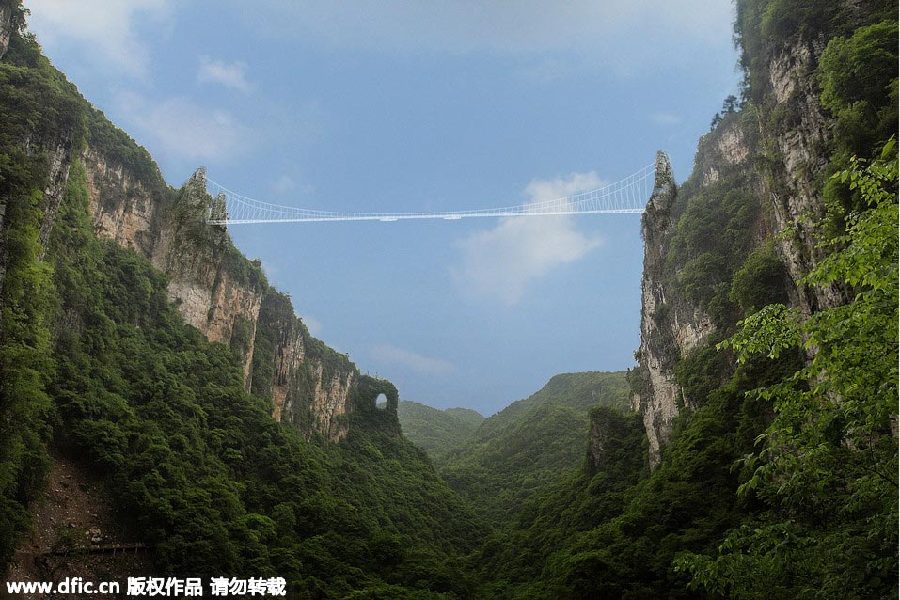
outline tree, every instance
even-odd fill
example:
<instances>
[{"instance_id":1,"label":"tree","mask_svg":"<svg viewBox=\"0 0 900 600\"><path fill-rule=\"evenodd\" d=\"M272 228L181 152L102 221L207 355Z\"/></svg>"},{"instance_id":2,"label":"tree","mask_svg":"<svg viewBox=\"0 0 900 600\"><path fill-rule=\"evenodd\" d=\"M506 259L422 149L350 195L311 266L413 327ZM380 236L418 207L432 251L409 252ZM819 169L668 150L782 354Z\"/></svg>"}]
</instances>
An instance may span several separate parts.
<instances>
[{"instance_id":1,"label":"tree","mask_svg":"<svg viewBox=\"0 0 900 600\"><path fill-rule=\"evenodd\" d=\"M779 304L770 305L740 322L739 332L719 346L734 350L740 363L761 355L775 358L802 347L810 358L804 367L776 384L750 392L771 403L776 417L758 441L761 449L744 460L753 473L738 494L758 497L770 505L770 513L758 523L732 530L713 557L687 553L676 562L676 568L692 574L691 586L735 598L794 597L816 592L819 597L896 597L897 543L897 439L892 433L896 425L898 330L897 167L895 142L892 138L871 165L852 157L850 168L835 174L834 179L860 194L868 209L846 215L847 231L827 242L832 251L805 279L812 285L844 284L855 292L854 300L843 306L821 310L804 321L798 311Z\"/></svg>"}]
</instances>

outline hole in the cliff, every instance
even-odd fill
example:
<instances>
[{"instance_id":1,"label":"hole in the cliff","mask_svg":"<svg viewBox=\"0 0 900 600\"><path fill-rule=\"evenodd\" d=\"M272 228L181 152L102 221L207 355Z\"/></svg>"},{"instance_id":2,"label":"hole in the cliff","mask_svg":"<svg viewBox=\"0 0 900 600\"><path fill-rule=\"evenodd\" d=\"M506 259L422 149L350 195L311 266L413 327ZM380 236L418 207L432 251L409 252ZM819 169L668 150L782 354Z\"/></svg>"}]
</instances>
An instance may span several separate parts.
<instances>
[{"instance_id":1,"label":"hole in the cliff","mask_svg":"<svg viewBox=\"0 0 900 600\"><path fill-rule=\"evenodd\" d=\"M375 406L379 409L383 410L387 408L387 398L385 394L381 393L376 397L375 402Z\"/></svg>"}]
</instances>

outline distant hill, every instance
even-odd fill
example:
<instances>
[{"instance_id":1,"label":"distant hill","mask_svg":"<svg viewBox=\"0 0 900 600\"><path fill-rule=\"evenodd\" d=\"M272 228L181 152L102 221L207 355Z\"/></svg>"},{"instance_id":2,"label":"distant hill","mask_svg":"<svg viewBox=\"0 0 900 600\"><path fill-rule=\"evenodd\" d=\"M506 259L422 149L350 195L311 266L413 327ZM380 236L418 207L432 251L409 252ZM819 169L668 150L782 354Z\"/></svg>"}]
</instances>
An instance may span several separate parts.
<instances>
[{"instance_id":1,"label":"distant hill","mask_svg":"<svg viewBox=\"0 0 900 600\"><path fill-rule=\"evenodd\" d=\"M623 411L629 410L630 398L624 372L583 372L555 375L542 389L525 399L515 402L483 422L467 442L457 449L434 459L444 478L458 491L494 516L499 517L539 488L556 480L562 471L579 468L585 459L589 430L589 412L593 406L606 406Z\"/></svg>"},{"instance_id":2,"label":"distant hill","mask_svg":"<svg viewBox=\"0 0 900 600\"><path fill-rule=\"evenodd\" d=\"M460 448L470 439L485 418L475 410L463 408L453 408L441 410L420 403L409 401L400 401L398 408L398 416L404 436L426 452L436 464L440 464L444 456L449 452Z\"/></svg>"}]
</instances>

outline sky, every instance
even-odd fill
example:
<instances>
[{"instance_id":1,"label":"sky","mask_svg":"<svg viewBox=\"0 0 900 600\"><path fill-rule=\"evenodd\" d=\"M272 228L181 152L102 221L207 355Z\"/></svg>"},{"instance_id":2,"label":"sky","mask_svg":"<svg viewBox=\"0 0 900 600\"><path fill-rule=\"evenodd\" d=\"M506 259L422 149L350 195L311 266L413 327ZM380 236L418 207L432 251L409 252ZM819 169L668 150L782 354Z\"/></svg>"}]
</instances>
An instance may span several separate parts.
<instances>
[{"instance_id":1,"label":"sky","mask_svg":"<svg viewBox=\"0 0 900 600\"><path fill-rule=\"evenodd\" d=\"M400 2L387 0L259 0L252 2L229 0L26 0L30 26L47 54L92 103L151 152L169 183L179 187L199 165L207 166L209 179L254 199L298 207L359 212L448 211L511 205L551 198L613 182L652 162L657 149L669 152L679 182L689 175L697 142L739 80L732 38L733 5L727 0L629 0ZM403 398L441 407L466 406L488 415L536 391L556 372L631 369L639 339L642 245L638 215L587 215L520 219L235 225L229 228L236 244L249 258L260 258L271 283L288 294L312 333L352 359L362 371L391 379Z\"/></svg>"}]
</instances>

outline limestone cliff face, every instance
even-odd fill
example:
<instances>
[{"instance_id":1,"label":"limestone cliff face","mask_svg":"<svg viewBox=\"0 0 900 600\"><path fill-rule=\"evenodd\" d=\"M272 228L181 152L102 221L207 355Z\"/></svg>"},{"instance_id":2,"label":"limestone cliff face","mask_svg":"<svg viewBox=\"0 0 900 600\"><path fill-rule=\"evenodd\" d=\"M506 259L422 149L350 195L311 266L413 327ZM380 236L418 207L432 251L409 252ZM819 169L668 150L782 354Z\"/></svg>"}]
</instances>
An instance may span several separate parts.
<instances>
[{"instance_id":1,"label":"limestone cliff face","mask_svg":"<svg viewBox=\"0 0 900 600\"><path fill-rule=\"evenodd\" d=\"M154 248L159 229L158 222L161 203L144 182L135 178L121 165L111 160L95 149L89 148L82 155L88 187L91 214L95 230L99 236L111 239L122 246L136 251L151 259L154 255Z\"/></svg>"},{"instance_id":2,"label":"limestone cliff face","mask_svg":"<svg viewBox=\"0 0 900 600\"><path fill-rule=\"evenodd\" d=\"M676 284L678 274L669 260L678 219L690 198L719 183L726 175L732 179L735 171L753 171L752 146L744 121L732 115L700 141L693 174L681 189L676 187L668 157L662 152L657 154L655 188L642 219L642 235L644 242L644 262L641 289L641 342L637 353L639 386L632 398L632 408L641 414L648 441L650 466L654 467L660 462L662 450L671 439L674 418L684 409L693 407L704 399L688 397L675 379L675 366L680 359L705 343L716 331L716 325L704 307L686 297ZM762 240L770 227L764 218L753 224L755 239Z\"/></svg>"},{"instance_id":3,"label":"limestone cliff face","mask_svg":"<svg viewBox=\"0 0 900 600\"><path fill-rule=\"evenodd\" d=\"M53 142L47 150L48 160L47 184L43 196L42 208L44 215L41 225L39 238L42 246L46 247L59 206L62 201L71 163L69 159L72 148L72 139L68 136ZM25 144L27 152L32 152L30 139ZM36 146L41 146L39 142Z\"/></svg>"},{"instance_id":4,"label":"limestone cliff face","mask_svg":"<svg viewBox=\"0 0 900 600\"><path fill-rule=\"evenodd\" d=\"M801 37L786 46L769 60L767 67L769 88L761 105L760 135L776 149L774 162L770 164L766 195L770 199L778 230L787 233L777 239L791 276L797 284L798 306L808 313L817 309L836 306L846 301L843 291L836 287L826 288L822 287L810 288L800 285L800 279L823 257L816 241L816 226L825 212L825 204L819 193L816 180L828 163L827 144L830 137L830 120L819 101L820 92L814 72L827 41L822 38L808 39ZM772 118L777 112L782 118Z\"/></svg>"},{"instance_id":5,"label":"limestone cliff face","mask_svg":"<svg viewBox=\"0 0 900 600\"><path fill-rule=\"evenodd\" d=\"M735 189L751 196L758 214L751 226L752 241L747 252L771 239L793 283L784 290L789 302L808 313L845 302L842 289L807 288L800 282L821 257L815 233L826 207L818 191L822 172L826 165L831 122L820 104L815 71L826 40L797 37L769 56L765 64L766 78L753 103L721 120L716 128L700 140L693 174L681 189L675 189L666 160L658 159L656 189L643 217L642 229L645 245L638 377L640 381L632 406L642 414L649 444L651 466L658 464L662 450L671 438L673 420L683 409L692 407L698 399L688 398L675 379L675 364L716 334L716 324L704 308L691 301L674 283L679 275L668 260L678 218L693 195L702 194L704 188L715 189L714 194L723 196Z\"/></svg>"},{"instance_id":6,"label":"limestone cliff face","mask_svg":"<svg viewBox=\"0 0 900 600\"><path fill-rule=\"evenodd\" d=\"M659 462L661 448L670 440L673 421L686 401L674 378L674 367L678 357L692 349L713 330L711 319L700 308L679 300L677 292L671 289L665 272L667 255L676 218L676 205L677 191L669 159L663 152L657 154L655 187L642 219L642 234L644 241L644 266L642 280L641 342L638 354L640 371L643 381L640 391L633 396L632 406L642 416L649 444L649 459L652 466ZM717 171L711 166L702 176L708 181L717 178Z\"/></svg>"},{"instance_id":7,"label":"limestone cliff face","mask_svg":"<svg viewBox=\"0 0 900 600\"><path fill-rule=\"evenodd\" d=\"M143 255L168 276L168 294L187 323L193 325L211 341L228 344L238 352L244 367L245 382L249 383L256 327L265 284L261 277L242 276L237 262L231 260L233 248L226 232L220 228L207 227L203 221L208 201L203 170L197 172L174 197L166 190L152 187L115 160L90 146L82 153L89 193L89 208L97 235Z\"/></svg>"},{"instance_id":8,"label":"limestone cliff face","mask_svg":"<svg viewBox=\"0 0 900 600\"><path fill-rule=\"evenodd\" d=\"M0 3L0 60L4 56L8 48L9 42L13 29L13 25L12 21L13 15L13 8L5 3Z\"/></svg>"},{"instance_id":9,"label":"limestone cliff face","mask_svg":"<svg viewBox=\"0 0 900 600\"><path fill-rule=\"evenodd\" d=\"M344 355L336 352L311 336L302 320L295 316L289 297L269 289L263 300L257 335L257 355L254 359L252 392L258 395L272 398L274 419L293 424L309 436L317 433L332 441L342 440L349 433L349 415L354 408L352 400L360 375L354 364Z\"/></svg>"},{"instance_id":10,"label":"limestone cliff face","mask_svg":"<svg viewBox=\"0 0 900 600\"><path fill-rule=\"evenodd\" d=\"M360 400L361 374L346 355L339 354L312 336L294 312L290 300L269 287L258 261L249 261L235 248L225 227L206 223L209 209L217 206L206 190L205 171L199 170L178 190L167 185L149 155L70 88L51 100L58 105L58 111L38 112L6 127L22 152L44 166L39 239L46 247L73 170L84 171L89 213L96 234L146 258L168 278L168 297L186 321L211 341L228 345L242 365L246 389L272 403L273 418L298 428L306 437L337 441L346 437L354 424L353 413L374 410L375 398ZM16 15L0 0L0 58L6 52L9 36L17 36ZM377 412L368 422L399 433L395 395L391 410ZM7 198L0 196L0 287L3 283L5 255L3 228ZM5 61L19 59L7 52Z\"/></svg>"},{"instance_id":11,"label":"limestone cliff face","mask_svg":"<svg viewBox=\"0 0 900 600\"><path fill-rule=\"evenodd\" d=\"M195 327L211 341L229 345L242 360L246 389L271 400L273 418L299 428L307 437L318 435L335 443L348 435L352 400L360 373L351 361L313 337L294 312L290 299L269 287L262 276L259 263L248 261L235 250L224 227L206 225L205 216L211 201L206 191L205 173L199 169L178 193L161 194L115 162L90 148L81 156L86 169L92 215L96 234L142 254L169 277L168 294L186 322Z\"/></svg>"}]
</instances>

